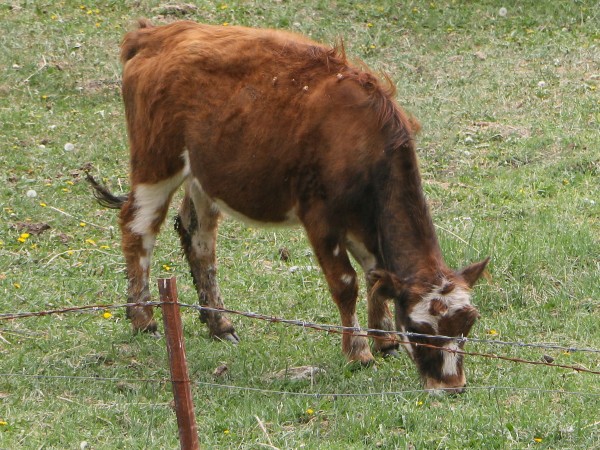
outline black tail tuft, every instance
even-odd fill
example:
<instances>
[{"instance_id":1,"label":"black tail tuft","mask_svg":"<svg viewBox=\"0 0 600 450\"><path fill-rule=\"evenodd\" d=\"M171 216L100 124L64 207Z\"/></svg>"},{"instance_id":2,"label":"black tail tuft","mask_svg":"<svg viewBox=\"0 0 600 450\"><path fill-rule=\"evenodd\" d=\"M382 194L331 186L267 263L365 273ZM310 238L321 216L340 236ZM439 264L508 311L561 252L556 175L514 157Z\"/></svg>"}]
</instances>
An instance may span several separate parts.
<instances>
[{"instance_id":1,"label":"black tail tuft","mask_svg":"<svg viewBox=\"0 0 600 450\"><path fill-rule=\"evenodd\" d=\"M113 194L104 186L100 184L86 171L86 176L87 180L91 185L93 189L94 198L95 197L99 204L105 207L113 209L120 209L123 205L128 199L128 195L118 196Z\"/></svg>"}]
</instances>

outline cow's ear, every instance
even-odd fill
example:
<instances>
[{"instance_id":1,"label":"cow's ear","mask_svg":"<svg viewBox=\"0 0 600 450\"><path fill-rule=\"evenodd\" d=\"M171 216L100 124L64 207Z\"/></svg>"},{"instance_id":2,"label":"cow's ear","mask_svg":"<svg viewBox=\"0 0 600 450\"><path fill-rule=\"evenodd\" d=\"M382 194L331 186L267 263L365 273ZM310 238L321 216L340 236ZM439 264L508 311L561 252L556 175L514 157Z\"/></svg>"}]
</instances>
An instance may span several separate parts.
<instances>
[{"instance_id":1,"label":"cow's ear","mask_svg":"<svg viewBox=\"0 0 600 450\"><path fill-rule=\"evenodd\" d=\"M490 260L489 257L479 262L474 263L462 269L459 273L465 281L469 287L473 287L473 286L477 281L484 273L486 267Z\"/></svg>"},{"instance_id":2,"label":"cow's ear","mask_svg":"<svg viewBox=\"0 0 600 450\"><path fill-rule=\"evenodd\" d=\"M403 287L403 284L400 279L390 272L383 270L371 270L367 276L369 284L372 286L369 293L370 297L377 297L387 299L399 297Z\"/></svg>"}]
</instances>

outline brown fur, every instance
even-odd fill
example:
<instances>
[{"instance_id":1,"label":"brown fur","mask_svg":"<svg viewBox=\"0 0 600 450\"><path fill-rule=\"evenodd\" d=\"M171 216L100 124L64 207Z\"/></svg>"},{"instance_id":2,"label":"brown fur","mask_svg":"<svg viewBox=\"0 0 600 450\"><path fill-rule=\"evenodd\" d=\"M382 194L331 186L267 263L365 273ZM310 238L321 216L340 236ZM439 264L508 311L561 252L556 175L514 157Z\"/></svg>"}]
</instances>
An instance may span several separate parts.
<instances>
[{"instance_id":1,"label":"brown fur","mask_svg":"<svg viewBox=\"0 0 600 450\"><path fill-rule=\"evenodd\" d=\"M347 60L342 46L330 48L301 36L282 31L210 26L184 21L158 27L141 20L138 29L125 35L120 49L124 66L123 91L131 151L131 195L122 199L121 226L130 282L130 297L138 301L146 299L148 271L141 262L148 253L148 241L159 231L172 191L150 216L135 199L147 199L149 188L177 178L186 165L182 155L188 151L190 175L177 226L202 304L223 306L216 280L215 245L219 214L216 202L251 220L266 223L285 223L293 215L304 227L327 280L345 326L355 326L358 280L347 255L350 250L359 261L365 252L374 259L375 271L369 277L369 326L392 332L394 325L386 300L392 298L396 304L396 326L404 326L411 311L433 287L446 283L442 295L450 294L455 285L471 288L488 261L456 273L445 266L423 192L413 138L420 125L404 113L394 99L395 91L391 82L383 83L366 68L354 66ZM374 360L364 335L343 336L342 349L349 359L368 364ZM430 363L417 365L424 377L434 377L442 386L459 387L460 382L445 379L439 372L440 351L431 350ZM237 340L233 327L223 315L209 314L204 316L214 337ZM470 313L457 313L458 320L444 316L454 337L467 332L473 321ZM376 351L391 352L399 345L395 337L384 332L375 344ZM146 318L133 326L140 328L154 323L145 310ZM136 220L146 227L144 232L132 230ZM145 226L149 216L157 218Z\"/></svg>"}]
</instances>

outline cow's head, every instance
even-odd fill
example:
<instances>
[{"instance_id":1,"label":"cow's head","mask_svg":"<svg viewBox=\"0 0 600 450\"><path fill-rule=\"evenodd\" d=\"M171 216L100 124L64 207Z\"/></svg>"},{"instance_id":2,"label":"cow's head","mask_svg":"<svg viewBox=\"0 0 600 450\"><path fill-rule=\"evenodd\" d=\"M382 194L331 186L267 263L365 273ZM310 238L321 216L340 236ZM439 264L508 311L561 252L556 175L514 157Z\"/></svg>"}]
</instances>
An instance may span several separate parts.
<instances>
[{"instance_id":1,"label":"cow's head","mask_svg":"<svg viewBox=\"0 0 600 450\"><path fill-rule=\"evenodd\" d=\"M466 337L479 315L476 309L471 303L471 289L483 272L489 259L471 265L458 272L439 273L434 283L420 279L401 280L390 272L382 271L373 271L370 276L373 286L370 297L375 301L393 298L395 303L395 319L397 331L408 333L400 339L406 350L417 366L425 389L435 392L463 393L466 382L461 351L465 343L459 339L449 339L421 336L417 335L444 336L451 338Z\"/></svg>"}]
</instances>

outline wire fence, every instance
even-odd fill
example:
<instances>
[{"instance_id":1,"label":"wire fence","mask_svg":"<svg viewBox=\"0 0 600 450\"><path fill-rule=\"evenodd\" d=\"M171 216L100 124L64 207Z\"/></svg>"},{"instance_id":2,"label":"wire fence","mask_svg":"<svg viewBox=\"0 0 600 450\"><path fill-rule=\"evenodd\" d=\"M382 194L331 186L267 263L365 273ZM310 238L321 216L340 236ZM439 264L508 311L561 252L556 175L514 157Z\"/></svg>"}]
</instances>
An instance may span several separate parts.
<instances>
[{"instance_id":1,"label":"wire fence","mask_svg":"<svg viewBox=\"0 0 600 450\"><path fill-rule=\"evenodd\" d=\"M280 396L335 399L340 398L354 398L377 397L398 396L416 394L429 394L431 390L421 389L412 389L388 391L374 391L354 393L334 392L309 392L289 391L226 384L200 381L193 381L192 384L198 387L204 387L212 389L221 389L231 391L238 391ZM27 378L43 380L57 380L104 382L117 382L167 384L173 381L168 378L132 378L85 376L53 375L46 375L15 373L0 373L1 378ZM540 394L552 394L569 395L585 397L600 397L600 392L580 391L572 391L557 389L548 389L527 387L492 385L485 386L464 386L465 391L501 391L522 392Z\"/></svg>"},{"instance_id":2,"label":"wire fence","mask_svg":"<svg viewBox=\"0 0 600 450\"><path fill-rule=\"evenodd\" d=\"M415 338L444 342L453 341L459 343L473 343L494 346L507 346L519 348L534 348L548 350L556 350L571 353L585 353L600 354L600 349L562 345L551 343L531 343L478 338L442 336L410 332L394 331L356 327L346 327L338 325L322 324L296 319L288 319L251 312L240 311L224 308L215 308L204 306L179 303L180 307L191 309L200 312L218 312L232 314L248 318L287 325L300 327L323 332L339 334L365 334L376 339L383 334L394 335L408 339ZM474 356L501 360L524 364L546 366L556 368L567 369L591 374L600 375L600 371L577 365L558 364L544 359L538 360L530 360L491 353L474 352L421 342L412 344L468 356ZM5 313L0 314L0 320L6 320L90 311L95 312L137 306L161 306L164 302L146 302L144 303L104 304L87 305L40 311Z\"/></svg>"}]
</instances>

